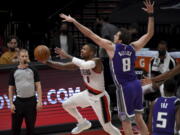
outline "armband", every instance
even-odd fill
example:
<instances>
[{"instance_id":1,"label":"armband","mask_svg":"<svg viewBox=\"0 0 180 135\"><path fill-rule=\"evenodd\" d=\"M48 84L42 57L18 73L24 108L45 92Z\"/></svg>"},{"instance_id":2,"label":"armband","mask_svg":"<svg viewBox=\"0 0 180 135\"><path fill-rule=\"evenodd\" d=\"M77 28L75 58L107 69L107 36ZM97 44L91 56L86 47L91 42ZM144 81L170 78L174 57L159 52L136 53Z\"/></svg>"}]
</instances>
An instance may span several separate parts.
<instances>
[{"instance_id":1,"label":"armband","mask_svg":"<svg viewBox=\"0 0 180 135\"><path fill-rule=\"evenodd\" d=\"M83 69L90 69L95 68L96 64L95 61L91 60L85 61L75 57L73 57L72 62L76 65Z\"/></svg>"}]
</instances>

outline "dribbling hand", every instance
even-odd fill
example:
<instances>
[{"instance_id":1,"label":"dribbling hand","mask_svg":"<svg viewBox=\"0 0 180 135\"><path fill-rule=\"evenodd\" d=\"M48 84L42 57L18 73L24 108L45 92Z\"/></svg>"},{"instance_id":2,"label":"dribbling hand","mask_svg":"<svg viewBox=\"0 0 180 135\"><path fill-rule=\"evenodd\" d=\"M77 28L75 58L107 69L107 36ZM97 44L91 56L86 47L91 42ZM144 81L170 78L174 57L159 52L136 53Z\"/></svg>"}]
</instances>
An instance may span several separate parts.
<instances>
[{"instance_id":1,"label":"dribbling hand","mask_svg":"<svg viewBox=\"0 0 180 135\"><path fill-rule=\"evenodd\" d=\"M63 49L59 48L56 47L55 50L55 52L59 57L64 58L70 58L71 60L72 56L65 52Z\"/></svg>"}]
</instances>

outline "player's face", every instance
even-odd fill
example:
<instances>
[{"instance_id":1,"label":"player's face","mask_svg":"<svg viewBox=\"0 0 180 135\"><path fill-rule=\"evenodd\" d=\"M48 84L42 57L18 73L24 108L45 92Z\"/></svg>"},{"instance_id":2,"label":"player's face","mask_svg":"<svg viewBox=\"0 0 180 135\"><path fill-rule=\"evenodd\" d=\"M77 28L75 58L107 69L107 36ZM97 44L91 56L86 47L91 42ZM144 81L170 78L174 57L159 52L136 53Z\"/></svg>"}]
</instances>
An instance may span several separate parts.
<instances>
[{"instance_id":1,"label":"player's face","mask_svg":"<svg viewBox=\"0 0 180 135\"><path fill-rule=\"evenodd\" d=\"M121 32L120 31L118 32L114 35L114 41L115 45L116 43L120 43L122 41L119 39Z\"/></svg>"},{"instance_id":2,"label":"player's face","mask_svg":"<svg viewBox=\"0 0 180 135\"><path fill-rule=\"evenodd\" d=\"M80 56L83 58L88 58L91 54L91 50L89 46L88 45L84 45L81 50Z\"/></svg>"},{"instance_id":3,"label":"player's face","mask_svg":"<svg viewBox=\"0 0 180 135\"><path fill-rule=\"evenodd\" d=\"M29 56L27 52L20 52L19 57L19 62L22 64L27 64L29 61Z\"/></svg>"}]
</instances>

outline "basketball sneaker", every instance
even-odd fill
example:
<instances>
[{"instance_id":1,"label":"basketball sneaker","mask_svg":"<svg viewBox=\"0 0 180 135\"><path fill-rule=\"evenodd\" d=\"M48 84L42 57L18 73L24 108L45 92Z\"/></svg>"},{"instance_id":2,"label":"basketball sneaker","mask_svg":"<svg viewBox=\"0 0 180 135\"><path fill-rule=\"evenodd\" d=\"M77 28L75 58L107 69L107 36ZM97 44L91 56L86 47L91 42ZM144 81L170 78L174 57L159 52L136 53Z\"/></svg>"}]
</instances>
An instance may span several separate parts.
<instances>
[{"instance_id":1,"label":"basketball sneaker","mask_svg":"<svg viewBox=\"0 0 180 135\"><path fill-rule=\"evenodd\" d=\"M91 126L91 122L85 119L82 123L78 123L76 127L72 129L71 133L74 134L78 134L83 131L90 128Z\"/></svg>"}]
</instances>

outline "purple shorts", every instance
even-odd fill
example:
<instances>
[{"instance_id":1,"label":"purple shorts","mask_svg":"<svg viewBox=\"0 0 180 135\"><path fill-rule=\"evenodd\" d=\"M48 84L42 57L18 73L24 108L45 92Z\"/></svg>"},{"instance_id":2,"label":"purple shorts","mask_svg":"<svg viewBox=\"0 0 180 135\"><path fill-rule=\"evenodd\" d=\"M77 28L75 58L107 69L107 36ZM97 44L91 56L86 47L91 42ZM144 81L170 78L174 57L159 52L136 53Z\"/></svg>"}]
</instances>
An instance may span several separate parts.
<instances>
[{"instance_id":1,"label":"purple shorts","mask_svg":"<svg viewBox=\"0 0 180 135\"><path fill-rule=\"evenodd\" d=\"M116 84L117 86L117 92L116 90L117 98L117 102L118 112L119 116L122 121L125 120L133 118L135 115L135 113L140 112L142 113L143 112L142 93L142 89L141 84L139 80L132 80L134 81L129 81L125 83L121 84L120 83Z\"/></svg>"}]
</instances>

